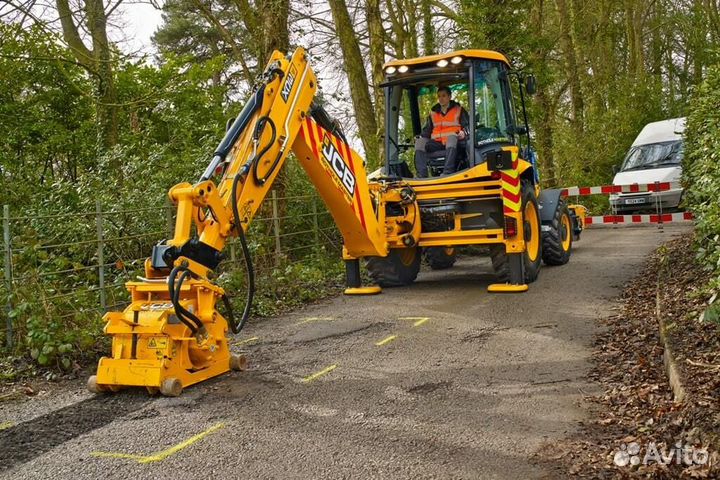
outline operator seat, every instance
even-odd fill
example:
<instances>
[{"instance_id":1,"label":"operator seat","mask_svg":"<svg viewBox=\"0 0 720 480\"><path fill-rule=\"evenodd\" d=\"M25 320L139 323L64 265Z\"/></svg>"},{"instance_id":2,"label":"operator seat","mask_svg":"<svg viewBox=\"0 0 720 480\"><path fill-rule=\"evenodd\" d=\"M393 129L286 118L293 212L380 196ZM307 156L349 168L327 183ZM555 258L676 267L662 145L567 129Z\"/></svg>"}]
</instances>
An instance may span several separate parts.
<instances>
[{"instance_id":1,"label":"operator seat","mask_svg":"<svg viewBox=\"0 0 720 480\"><path fill-rule=\"evenodd\" d=\"M427 153L428 165L428 171L429 177L436 177L442 175L446 158L446 152L445 149ZM469 168L468 161L467 148L458 148L458 167L457 171L463 170Z\"/></svg>"}]
</instances>

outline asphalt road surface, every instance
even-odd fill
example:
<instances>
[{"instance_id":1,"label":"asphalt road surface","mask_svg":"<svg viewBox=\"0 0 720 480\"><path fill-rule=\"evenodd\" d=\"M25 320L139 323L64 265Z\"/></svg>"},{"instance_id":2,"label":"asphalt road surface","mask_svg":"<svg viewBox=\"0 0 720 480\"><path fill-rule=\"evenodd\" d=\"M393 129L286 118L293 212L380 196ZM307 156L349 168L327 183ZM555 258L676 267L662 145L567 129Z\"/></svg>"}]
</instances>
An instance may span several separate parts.
<instances>
[{"instance_id":1,"label":"asphalt road surface","mask_svg":"<svg viewBox=\"0 0 720 480\"><path fill-rule=\"evenodd\" d=\"M249 371L234 372L187 389L179 398L150 397L141 390L94 396L86 392L82 380L54 387L23 402L0 403L0 477L16 479L61 478L75 479L204 478L451 478L517 479L550 478L531 458L540 446L574 433L586 413L582 397L597 390L587 378L592 337L598 326L597 320L612 313L616 295L653 248L689 227L666 226L663 231L651 227L591 228L576 245L569 265L545 268L526 294L488 294L485 289L493 281L488 258L463 256L451 270L439 272L423 271L412 287L389 289L374 297L336 297L290 314L249 324L233 349L246 352L251 364Z\"/></svg>"}]
</instances>

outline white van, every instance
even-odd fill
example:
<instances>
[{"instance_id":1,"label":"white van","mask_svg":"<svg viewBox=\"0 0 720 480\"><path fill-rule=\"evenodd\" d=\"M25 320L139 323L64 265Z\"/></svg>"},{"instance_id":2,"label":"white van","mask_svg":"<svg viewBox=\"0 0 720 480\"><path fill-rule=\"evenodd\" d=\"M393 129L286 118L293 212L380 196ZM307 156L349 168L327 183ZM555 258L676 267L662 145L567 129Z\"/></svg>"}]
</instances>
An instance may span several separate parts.
<instances>
[{"instance_id":1,"label":"white van","mask_svg":"<svg viewBox=\"0 0 720 480\"><path fill-rule=\"evenodd\" d=\"M632 145L613 181L613 185L650 184L657 182L679 182L682 170L683 146L682 135L684 131L686 118L682 117L650 123L645 126ZM659 206L664 211L677 210L682 197L682 188L678 185L667 191L638 193L623 193L610 196L610 205L617 213L627 213L637 211L655 211Z\"/></svg>"}]
</instances>

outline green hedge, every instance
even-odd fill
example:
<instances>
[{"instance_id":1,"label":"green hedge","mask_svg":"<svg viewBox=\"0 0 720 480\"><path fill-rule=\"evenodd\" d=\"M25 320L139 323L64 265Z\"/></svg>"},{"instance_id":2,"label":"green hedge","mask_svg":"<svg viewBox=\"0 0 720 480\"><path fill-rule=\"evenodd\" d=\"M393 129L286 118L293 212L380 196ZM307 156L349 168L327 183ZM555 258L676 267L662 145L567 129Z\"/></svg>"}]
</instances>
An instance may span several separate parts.
<instances>
[{"instance_id":1,"label":"green hedge","mask_svg":"<svg viewBox=\"0 0 720 480\"><path fill-rule=\"evenodd\" d=\"M705 81L696 91L690 106L685 140L686 150L683 171L683 179L686 188L685 205L696 217L696 244L698 260L709 270L714 272L713 288L720 288L720 64L708 69Z\"/></svg>"}]
</instances>

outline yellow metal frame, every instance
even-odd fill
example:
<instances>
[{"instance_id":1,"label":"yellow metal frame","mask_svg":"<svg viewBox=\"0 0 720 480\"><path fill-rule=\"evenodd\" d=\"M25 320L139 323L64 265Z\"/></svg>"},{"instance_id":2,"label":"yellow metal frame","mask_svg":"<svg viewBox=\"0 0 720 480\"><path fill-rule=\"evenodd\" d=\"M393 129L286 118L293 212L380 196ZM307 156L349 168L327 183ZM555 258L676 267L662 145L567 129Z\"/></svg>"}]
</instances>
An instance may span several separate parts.
<instances>
[{"instance_id":1,"label":"yellow metal frame","mask_svg":"<svg viewBox=\"0 0 720 480\"><path fill-rule=\"evenodd\" d=\"M510 66L509 60L501 53L489 50L473 49L467 49L452 52L409 59L401 59L389 61L383 65L383 69L390 66L414 65L436 63L443 59L450 61L453 58L457 56L470 58L496 60L501 61Z\"/></svg>"},{"instance_id":2,"label":"yellow metal frame","mask_svg":"<svg viewBox=\"0 0 720 480\"><path fill-rule=\"evenodd\" d=\"M516 285L512 284L492 284L487 287L488 292L495 293L520 293L525 292L529 289L527 284L520 284Z\"/></svg>"},{"instance_id":3,"label":"yellow metal frame","mask_svg":"<svg viewBox=\"0 0 720 480\"><path fill-rule=\"evenodd\" d=\"M351 263L368 256L386 257L393 248L437 246L449 248L461 245L504 243L507 253L522 253L525 248L522 216L519 197L521 175L532 166L518 157L518 147L505 147L512 153L512 168L493 173L483 164L443 178L369 181L362 158L350 147L345 139L320 125L308 114L317 90L317 80L304 49L298 48L289 59L277 50L269 59L261 103L233 146L220 181L204 180L195 184L181 183L171 188L168 195L177 208L174 236L166 244L179 250L194 238L211 252L221 252L230 237L236 235L238 226L246 231L273 184L289 153L294 152L327 207L344 239L343 258ZM105 333L112 337L112 354L99 360L97 375L89 382L96 391L116 390L128 386L139 386L170 395L178 394L185 387L228 371L234 363L227 342L228 322L215 306L225 292L211 281L212 269L193 258L178 256L173 264L192 273L178 293L180 305L201 320L202 328L194 335L178 318L168 292L168 269L155 269L148 259L145 266L145 280L126 283L133 301L124 311L107 313ZM419 202L468 198L496 199L501 202L504 215L516 218L518 230L514 238L504 238L504 229L462 230L462 217L458 215L452 231L422 233ZM466 50L448 54L401 61L405 64L419 64L459 55L508 61L500 53L477 50ZM246 172L247 165L254 165L266 181L256 181L249 175L242 177L236 199L232 194L233 180L239 172ZM354 286L344 292L351 295L380 293L379 287ZM258 139L253 137L261 118L270 119L277 129L274 137L270 128L261 128ZM527 285L495 286L492 291L523 291ZM387 216L388 205L399 206L402 214ZM234 218L233 206L238 210L238 218ZM258 151L264 151L264 155L257 159Z\"/></svg>"},{"instance_id":4,"label":"yellow metal frame","mask_svg":"<svg viewBox=\"0 0 720 480\"><path fill-rule=\"evenodd\" d=\"M227 321L215 309L215 303L224 292L221 288L205 280L190 280L182 287L183 307L192 311L201 319L206 330L203 336L192 336L188 328L176 319L165 282L128 282L126 285L131 294L131 303L124 312L109 312L103 317L106 322L105 333L113 338L110 357L101 358L98 365L96 383L99 390L113 390L127 386L140 386L160 390L166 380L176 379L183 388L226 372L230 369L231 358L227 338Z\"/></svg>"}]
</instances>

